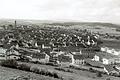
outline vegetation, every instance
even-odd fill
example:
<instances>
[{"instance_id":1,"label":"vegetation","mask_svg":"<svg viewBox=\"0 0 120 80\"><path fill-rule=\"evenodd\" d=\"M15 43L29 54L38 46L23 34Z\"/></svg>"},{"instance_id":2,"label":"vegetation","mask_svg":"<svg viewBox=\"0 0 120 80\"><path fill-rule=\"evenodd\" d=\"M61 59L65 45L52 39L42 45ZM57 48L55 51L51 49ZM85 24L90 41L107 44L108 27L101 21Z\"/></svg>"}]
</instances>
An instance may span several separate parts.
<instances>
[{"instance_id":1,"label":"vegetation","mask_svg":"<svg viewBox=\"0 0 120 80\"><path fill-rule=\"evenodd\" d=\"M58 72L48 70L44 68L40 68L32 66L30 66L27 64L18 64L17 61L11 59L9 60L5 60L1 62L1 65L5 67L8 67L22 70L31 72L42 75L56 78L61 79L63 78L57 73Z\"/></svg>"},{"instance_id":2,"label":"vegetation","mask_svg":"<svg viewBox=\"0 0 120 80\"><path fill-rule=\"evenodd\" d=\"M31 66L30 71L38 74L47 76L56 78L61 79L62 78L57 72L48 70L44 68L32 67Z\"/></svg>"},{"instance_id":3,"label":"vegetation","mask_svg":"<svg viewBox=\"0 0 120 80\"><path fill-rule=\"evenodd\" d=\"M30 71L30 67L32 67L27 65L27 64L19 64L17 67L18 69L26 71Z\"/></svg>"},{"instance_id":4,"label":"vegetation","mask_svg":"<svg viewBox=\"0 0 120 80\"><path fill-rule=\"evenodd\" d=\"M67 72L73 73L74 72L70 69L60 68L62 67L56 67L58 68L54 68L57 70Z\"/></svg>"},{"instance_id":5,"label":"vegetation","mask_svg":"<svg viewBox=\"0 0 120 80\"><path fill-rule=\"evenodd\" d=\"M98 72L96 73L97 77L102 77L102 73L100 72Z\"/></svg>"},{"instance_id":6,"label":"vegetation","mask_svg":"<svg viewBox=\"0 0 120 80\"><path fill-rule=\"evenodd\" d=\"M112 80L109 78L105 79L108 80Z\"/></svg>"},{"instance_id":7,"label":"vegetation","mask_svg":"<svg viewBox=\"0 0 120 80\"><path fill-rule=\"evenodd\" d=\"M10 59L6 60L4 60L1 62L1 66L3 66L13 68L17 68L18 64L16 60Z\"/></svg>"}]
</instances>

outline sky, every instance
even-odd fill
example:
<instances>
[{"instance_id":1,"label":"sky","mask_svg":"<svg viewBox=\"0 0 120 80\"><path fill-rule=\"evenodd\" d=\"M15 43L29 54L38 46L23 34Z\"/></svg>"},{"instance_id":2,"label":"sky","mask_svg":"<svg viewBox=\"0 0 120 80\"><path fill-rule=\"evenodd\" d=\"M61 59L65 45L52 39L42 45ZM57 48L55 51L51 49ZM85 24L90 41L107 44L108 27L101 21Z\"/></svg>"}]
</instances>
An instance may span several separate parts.
<instances>
[{"instance_id":1,"label":"sky","mask_svg":"<svg viewBox=\"0 0 120 80\"><path fill-rule=\"evenodd\" d=\"M50 20L71 21L75 21L96 22L104 22L119 23L120 25L120 0L0 0L0 18L18 19L28 19L45 20Z\"/></svg>"}]
</instances>

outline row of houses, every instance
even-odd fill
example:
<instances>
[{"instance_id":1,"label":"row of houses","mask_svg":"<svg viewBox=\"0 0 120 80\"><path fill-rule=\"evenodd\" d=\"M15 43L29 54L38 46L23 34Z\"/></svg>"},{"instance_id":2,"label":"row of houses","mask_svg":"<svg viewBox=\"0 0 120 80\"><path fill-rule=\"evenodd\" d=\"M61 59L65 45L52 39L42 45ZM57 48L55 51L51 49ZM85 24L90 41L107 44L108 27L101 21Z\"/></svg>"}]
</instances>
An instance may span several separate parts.
<instances>
[{"instance_id":1,"label":"row of houses","mask_svg":"<svg viewBox=\"0 0 120 80\"><path fill-rule=\"evenodd\" d=\"M13 58L11 57L18 59L18 57L18 56L23 55L31 57L31 59L35 59L36 57L36 59L47 58L47 59L49 62L48 58L52 56L53 58L53 56L57 56L59 61L62 62L62 59L65 59L69 62L67 59L71 58L69 59L72 59L69 61L73 64L75 63L76 64L80 64L86 59L92 59L92 60L101 62L106 65L111 64L113 64L120 63L120 57L106 52L97 52L87 49L76 49L69 51L71 50L66 51L65 48L63 51L63 48L57 49L59 48L54 48L52 51L48 50L50 51L46 51L49 49L39 50L32 49L22 48L17 49L14 47L10 49L8 49L0 48L0 55L1 57L7 55L7 58ZM16 55L17 57L15 57ZM45 56L42 56L43 55Z\"/></svg>"},{"instance_id":2,"label":"row of houses","mask_svg":"<svg viewBox=\"0 0 120 80\"><path fill-rule=\"evenodd\" d=\"M56 48L51 51L52 50L47 49L43 49L39 50L35 49L19 48L21 47L17 48L13 47L9 49L5 49L1 47L0 50L0 57L1 61L3 59L14 59L18 60L22 58L22 56L24 56L30 60L31 61L36 61L40 62L47 63L51 62L61 64L66 64L79 65L77 66L82 65L89 64L90 66L97 67L104 68L105 71L109 73L108 74L112 71L113 66L115 66L116 69L120 70L120 66L116 65L119 64L120 64L120 57L106 52L96 52L91 50L91 51L88 49L79 49L75 50L67 51L63 48L59 49ZM112 68L105 67L109 65L114 65L112 66L110 67ZM110 69L112 70L109 70Z\"/></svg>"}]
</instances>

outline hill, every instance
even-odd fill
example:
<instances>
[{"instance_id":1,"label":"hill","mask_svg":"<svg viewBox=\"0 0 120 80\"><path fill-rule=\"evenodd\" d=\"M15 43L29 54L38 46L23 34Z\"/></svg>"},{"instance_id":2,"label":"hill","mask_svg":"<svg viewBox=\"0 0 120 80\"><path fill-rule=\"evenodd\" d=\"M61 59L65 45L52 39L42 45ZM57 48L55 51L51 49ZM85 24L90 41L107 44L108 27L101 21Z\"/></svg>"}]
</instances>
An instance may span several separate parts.
<instances>
[{"instance_id":1,"label":"hill","mask_svg":"<svg viewBox=\"0 0 120 80\"><path fill-rule=\"evenodd\" d=\"M13 24L14 24L14 21L16 20L18 24L24 25L22 24L27 25L34 25L32 24L37 25L45 24L56 25L74 25L87 26L96 27L94 26L108 27L116 28L120 28L120 25L111 23L107 23L97 22L70 22L58 21L54 21L50 20L52 21L48 20L31 20L19 19L0 19L0 25Z\"/></svg>"}]
</instances>

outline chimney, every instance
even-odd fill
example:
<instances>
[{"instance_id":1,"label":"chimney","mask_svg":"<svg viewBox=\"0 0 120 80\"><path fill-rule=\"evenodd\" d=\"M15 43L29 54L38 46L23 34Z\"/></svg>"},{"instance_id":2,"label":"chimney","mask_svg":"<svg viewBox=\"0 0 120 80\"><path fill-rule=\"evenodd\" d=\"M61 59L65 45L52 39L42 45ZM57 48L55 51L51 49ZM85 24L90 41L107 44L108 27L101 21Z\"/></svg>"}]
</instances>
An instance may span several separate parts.
<instances>
[{"instance_id":1,"label":"chimney","mask_svg":"<svg viewBox=\"0 0 120 80\"><path fill-rule=\"evenodd\" d=\"M15 29L17 25L17 24L15 19Z\"/></svg>"}]
</instances>

